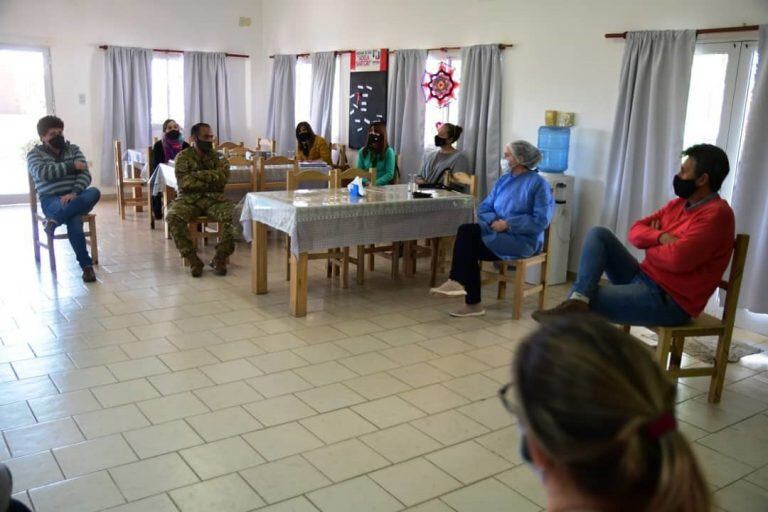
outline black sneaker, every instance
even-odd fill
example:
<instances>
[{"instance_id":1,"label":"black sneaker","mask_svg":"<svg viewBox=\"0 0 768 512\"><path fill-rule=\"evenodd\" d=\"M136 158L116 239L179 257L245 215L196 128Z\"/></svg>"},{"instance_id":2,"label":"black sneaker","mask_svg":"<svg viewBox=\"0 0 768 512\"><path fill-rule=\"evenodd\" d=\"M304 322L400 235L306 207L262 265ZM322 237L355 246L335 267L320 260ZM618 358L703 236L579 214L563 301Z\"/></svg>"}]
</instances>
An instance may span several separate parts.
<instances>
[{"instance_id":1,"label":"black sneaker","mask_svg":"<svg viewBox=\"0 0 768 512\"><path fill-rule=\"evenodd\" d=\"M58 227L58 222L57 224L54 220L46 219L44 223L44 231L48 237L53 237L55 229Z\"/></svg>"},{"instance_id":2,"label":"black sneaker","mask_svg":"<svg viewBox=\"0 0 768 512\"><path fill-rule=\"evenodd\" d=\"M82 279L85 283L89 283L96 282L97 280L94 270L92 266L88 266L83 268Z\"/></svg>"}]
</instances>

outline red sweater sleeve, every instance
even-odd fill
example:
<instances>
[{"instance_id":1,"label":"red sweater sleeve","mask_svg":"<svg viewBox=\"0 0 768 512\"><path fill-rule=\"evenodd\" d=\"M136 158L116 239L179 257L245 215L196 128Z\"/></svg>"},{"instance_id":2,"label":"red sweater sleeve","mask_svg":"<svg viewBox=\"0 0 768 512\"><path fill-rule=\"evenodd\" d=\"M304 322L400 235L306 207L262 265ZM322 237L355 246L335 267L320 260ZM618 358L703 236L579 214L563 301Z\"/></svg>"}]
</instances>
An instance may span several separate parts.
<instances>
[{"instance_id":1,"label":"red sweater sleeve","mask_svg":"<svg viewBox=\"0 0 768 512\"><path fill-rule=\"evenodd\" d=\"M735 222L732 213L720 208L714 208L696 216L686 228L684 232L675 243L650 247L646 254L648 260L653 260L655 265L662 265L679 272L692 271L711 259L716 250L724 243L728 243L732 238Z\"/></svg>"},{"instance_id":2,"label":"red sweater sleeve","mask_svg":"<svg viewBox=\"0 0 768 512\"><path fill-rule=\"evenodd\" d=\"M649 226L653 220L661 220L672 203L669 203L649 216L635 222L628 232L628 241L633 245L639 249L647 249L659 245L658 239L664 231L655 229Z\"/></svg>"}]
</instances>

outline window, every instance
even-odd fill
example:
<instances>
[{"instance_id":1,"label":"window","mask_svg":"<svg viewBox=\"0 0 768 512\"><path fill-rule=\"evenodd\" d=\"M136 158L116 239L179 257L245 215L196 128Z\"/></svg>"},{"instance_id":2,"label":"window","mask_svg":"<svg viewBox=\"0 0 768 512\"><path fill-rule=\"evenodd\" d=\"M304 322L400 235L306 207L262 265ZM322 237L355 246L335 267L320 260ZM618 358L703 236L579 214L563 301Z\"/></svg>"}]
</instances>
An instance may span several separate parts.
<instances>
[{"instance_id":1,"label":"window","mask_svg":"<svg viewBox=\"0 0 768 512\"><path fill-rule=\"evenodd\" d=\"M309 57L299 57L296 62L295 75L296 75L295 98L295 119L297 123L303 121L310 121L311 82L312 67Z\"/></svg>"},{"instance_id":2,"label":"window","mask_svg":"<svg viewBox=\"0 0 768 512\"><path fill-rule=\"evenodd\" d=\"M153 56L151 74L152 92L151 119L153 136L161 137L162 133L162 124L168 118L176 120L179 125L184 128L184 97L183 54L163 54L157 53Z\"/></svg>"},{"instance_id":3,"label":"window","mask_svg":"<svg viewBox=\"0 0 768 512\"><path fill-rule=\"evenodd\" d=\"M462 88L460 86L454 94L456 99L442 108L433 100L426 103L424 141L425 148L434 148L434 137L440 124L448 122L456 125L458 121L458 98ZM457 51L438 54L429 54L427 60L426 69L431 73L436 72L442 60L446 62L455 69L453 76L459 81L461 74L461 64L460 55Z\"/></svg>"},{"instance_id":4,"label":"window","mask_svg":"<svg viewBox=\"0 0 768 512\"><path fill-rule=\"evenodd\" d=\"M0 141L0 164L4 177L0 182L0 203L11 203L26 200L28 188L26 153L36 144L40 143L35 127L39 119L49 113L53 113L53 106L50 83L48 50L43 48L17 47L0 45Z\"/></svg>"},{"instance_id":5,"label":"window","mask_svg":"<svg viewBox=\"0 0 768 512\"><path fill-rule=\"evenodd\" d=\"M723 198L730 200L738 168L737 164L745 127L745 120L755 76L757 60L755 42L706 43L697 43L692 70L684 136L684 148L699 143L714 144L724 149L728 155L731 166L731 171L723 185L720 193Z\"/></svg>"}]
</instances>

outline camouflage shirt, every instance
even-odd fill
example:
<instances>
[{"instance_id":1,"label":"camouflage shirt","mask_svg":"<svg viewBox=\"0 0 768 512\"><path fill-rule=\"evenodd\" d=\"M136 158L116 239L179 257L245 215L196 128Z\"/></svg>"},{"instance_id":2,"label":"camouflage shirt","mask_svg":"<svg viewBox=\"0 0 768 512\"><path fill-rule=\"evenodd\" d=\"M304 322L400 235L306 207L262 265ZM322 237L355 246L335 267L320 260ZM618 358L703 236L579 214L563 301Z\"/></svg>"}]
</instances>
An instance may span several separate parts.
<instances>
[{"instance_id":1,"label":"camouflage shirt","mask_svg":"<svg viewBox=\"0 0 768 512\"><path fill-rule=\"evenodd\" d=\"M178 195L217 195L222 194L229 178L229 164L226 158L217 152L211 152L200 155L195 148L190 147L179 153L175 160L175 173L178 184Z\"/></svg>"}]
</instances>

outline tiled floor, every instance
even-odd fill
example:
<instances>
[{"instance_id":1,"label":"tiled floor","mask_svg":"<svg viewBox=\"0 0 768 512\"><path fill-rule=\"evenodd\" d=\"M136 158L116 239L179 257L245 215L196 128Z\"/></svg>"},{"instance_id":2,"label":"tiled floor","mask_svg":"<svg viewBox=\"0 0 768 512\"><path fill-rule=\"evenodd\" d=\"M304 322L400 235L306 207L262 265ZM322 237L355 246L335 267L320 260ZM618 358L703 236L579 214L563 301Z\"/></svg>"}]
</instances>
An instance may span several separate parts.
<instances>
[{"instance_id":1,"label":"tiled floor","mask_svg":"<svg viewBox=\"0 0 768 512\"><path fill-rule=\"evenodd\" d=\"M270 294L255 297L249 290L248 246L238 246L228 277L189 278L163 231L149 231L145 214L118 222L114 203L105 202L97 208L101 259L97 284L83 285L66 241L58 242L58 277L33 263L28 210L24 207L0 207L0 221L10 245L0 264L0 458L14 471L16 496L41 511L153 510L292 511L537 511L545 506L542 486L518 456L516 423L496 400L496 389L507 381L509 364L516 343L535 326L529 319L531 303L522 321L510 321L510 304L488 300L486 318L451 319L444 312L457 303L428 297L424 261L418 277L390 281L384 260L363 287L352 284L347 291L325 278L321 262L311 263L309 315L298 320L289 316L282 253L276 242L271 252ZM679 418L703 465L720 509L733 512L768 511L768 356L754 354L729 367L723 403L715 406L706 403L706 381L689 379L680 385ZM742 331L739 335L768 346L768 338ZM565 287L556 287L549 301L561 299Z\"/></svg>"}]
</instances>

